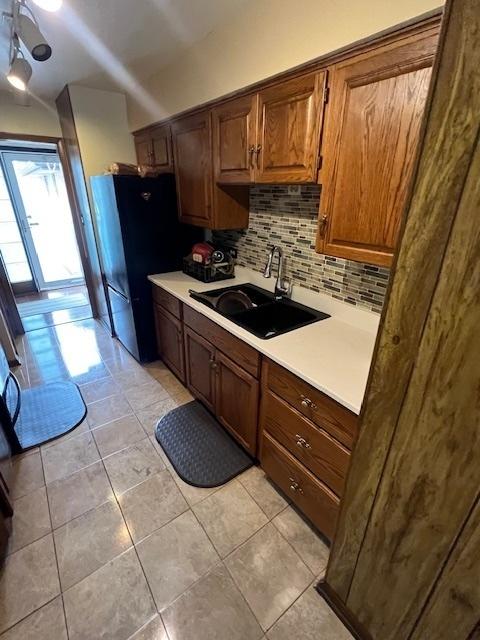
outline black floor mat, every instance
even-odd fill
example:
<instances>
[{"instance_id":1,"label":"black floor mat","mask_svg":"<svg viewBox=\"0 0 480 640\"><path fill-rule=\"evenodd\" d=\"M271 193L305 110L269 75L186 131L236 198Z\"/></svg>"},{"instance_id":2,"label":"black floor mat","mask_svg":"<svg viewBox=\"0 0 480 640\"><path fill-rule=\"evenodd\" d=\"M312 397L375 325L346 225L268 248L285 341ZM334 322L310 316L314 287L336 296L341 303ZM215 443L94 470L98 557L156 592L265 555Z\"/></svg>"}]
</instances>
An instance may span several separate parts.
<instances>
[{"instance_id":1,"label":"black floor mat","mask_svg":"<svg viewBox=\"0 0 480 640\"><path fill-rule=\"evenodd\" d=\"M179 476L188 484L198 487L214 487L224 484L254 464L252 459L221 426L213 416L196 400L171 411L160 420L155 431L156 439L162 447Z\"/></svg>"},{"instance_id":2,"label":"black floor mat","mask_svg":"<svg viewBox=\"0 0 480 640\"><path fill-rule=\"evenodd\" d=\"M20 411L14 429L22 450L25 450L57 438L69 432L81 423L86 415L87 409L78 387L71 381L51 383L29 389L21 390L21 400ZM13 388L10 384L8 389Z\"/></svg>"}]
</instances>

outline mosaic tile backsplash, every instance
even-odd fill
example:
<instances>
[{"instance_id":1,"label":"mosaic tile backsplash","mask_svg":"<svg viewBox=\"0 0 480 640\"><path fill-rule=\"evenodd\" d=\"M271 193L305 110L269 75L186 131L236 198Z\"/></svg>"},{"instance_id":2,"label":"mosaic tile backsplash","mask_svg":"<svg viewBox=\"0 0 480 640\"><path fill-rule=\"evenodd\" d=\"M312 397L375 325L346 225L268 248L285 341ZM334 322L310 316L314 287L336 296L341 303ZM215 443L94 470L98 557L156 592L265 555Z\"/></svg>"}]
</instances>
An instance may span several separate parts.
<instances>
[{"instance_id":1,"label":"mosaic tile backsplash","mask_svg":"<svg viewBox=\"0 0 480 640\"><path fill-rule=\"evenodd\" d=\"M250 192L250 224L247 230L213 232L213 242L237 249L237 264L259 271L263 270L269 249L274 244L281 245L286 259L286 275L295 284L317 292L321 292L348 303L380 313L382 308L389 276L389 269L315 253L315 238L320 195L320 187L315 185L300 186L300 194L288 194L288 186L252 186Z\"/></svg>"}]
</instances>

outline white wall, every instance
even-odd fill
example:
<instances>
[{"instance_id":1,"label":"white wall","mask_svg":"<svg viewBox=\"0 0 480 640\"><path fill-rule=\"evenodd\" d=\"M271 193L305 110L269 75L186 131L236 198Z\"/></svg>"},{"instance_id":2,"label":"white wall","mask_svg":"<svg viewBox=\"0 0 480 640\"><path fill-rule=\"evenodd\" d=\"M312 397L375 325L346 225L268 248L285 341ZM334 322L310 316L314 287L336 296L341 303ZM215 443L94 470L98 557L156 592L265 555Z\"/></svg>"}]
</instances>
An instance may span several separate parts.
<instances>
[{"instance_id":1,"label":"white wall","mask_svg":"<svg viewBox=\"0 0 480 640\"><path fill-rule=\"evenodd\" d=\"M128 128L126 104L126 98L123 93L99 90L76 85L69 85L69 91L85 176L89 188L90 176L103 174L110 164L115 162L136 163L136 158L133 140Z\"/></svg>"},{"instance_id":2,"label":"white wall","mask_svg":"<svg viewBox=\"0 0 480 640\"><path fill-rule=\"evenodd\" d=\"M0 92L0 131L5 133L38 135L42 136L61 137L60 125L55 104L51 102L40 103L31 98L31 106L21 106L14 103L12 94L5 92Z\"/></svg>"},{"instance_id":3,"label":"white wall","mask_svg":"<svg viewBox=\"0 0 480 640\"><path fill-rule=\"evenodd\" d=\"M253 0L231 22L218 28L167 67L161 69L143 84L158 105L159 117L166 117L251 84L310 60L442 5L441 0L305 0L296 3L289 0ZM128 98L129 123L132 130L151 123L152 117L133 96Z\"/></svg>"}]
</instances>

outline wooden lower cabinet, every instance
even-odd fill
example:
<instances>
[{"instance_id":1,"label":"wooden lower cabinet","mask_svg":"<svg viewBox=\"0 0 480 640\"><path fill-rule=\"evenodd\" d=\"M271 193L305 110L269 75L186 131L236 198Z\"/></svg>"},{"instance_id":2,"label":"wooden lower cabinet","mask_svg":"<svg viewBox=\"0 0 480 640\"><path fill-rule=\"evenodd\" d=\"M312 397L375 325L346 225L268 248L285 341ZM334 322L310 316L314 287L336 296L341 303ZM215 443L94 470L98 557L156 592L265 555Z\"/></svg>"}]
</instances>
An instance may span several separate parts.
<instances>
[{"instance_id":1,"label":"wooden lower cabinet","mask_svg":"<svg viewBox=\"0 0 480 640\"><path fill-rule=\"evenodd\" d=\"M186 382L187 386L193 395L202 401L210 410L214 411L215 395L215 374L214 370L215 356L215 349L213 345L187 326L184 326L184 334L186 365Z\"/></svg>"},{"instance_id":2,"label":"wooden lower cabinet","mask_svg":"<svg viewBox=\"0 0 480 640\"><path fill-rule=\"evenodd\" d=\"M339 508L339 498L322 483L279 443L266 432L263 431L261 445L261 457L262 467L265 472L299 508L317 527L328 539L333 540Z\"/></svg>"},{"instance_id":3,"label":"wooden lower cabinet","mask_svg":"<svg viewBox=\"0 0 480 640\"><path fill-rule=\"evenodd\" d=\"M220 352L216 353L214 366L216 382L215 389L215 412L218 419L221 423L252 455L256 455L259 390L259 382L250 374L237 365L231 360Z\"/></svg>"},{"instance_id":4,"label":"wooden lower cabinet","mask_svg":"<svg viewBox=\"0 0 480 640\"><path fill-rule=\"evenodd\" d=\"M185 382L185 364L183 338L183 326L181 321L156 303L154 305L154 312L158 351L161 358L177 376L183 382Z\"/></svg>"}]
</instances>

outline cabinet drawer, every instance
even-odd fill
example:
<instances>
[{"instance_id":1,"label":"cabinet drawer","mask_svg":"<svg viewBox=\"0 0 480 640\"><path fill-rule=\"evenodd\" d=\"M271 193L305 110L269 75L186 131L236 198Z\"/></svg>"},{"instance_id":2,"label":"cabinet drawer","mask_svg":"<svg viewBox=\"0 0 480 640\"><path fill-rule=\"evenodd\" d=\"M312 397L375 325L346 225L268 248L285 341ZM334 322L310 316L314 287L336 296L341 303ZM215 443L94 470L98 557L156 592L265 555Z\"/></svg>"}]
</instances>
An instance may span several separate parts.
<instances>
[{"instance_id":1,"label":"cabinet drawer","mask_svg":"<svg viewBox=\"0 0 480 640\"><path fill-rule=\"evenodd\" d=\"M156 303L168 311L173 315L179 319L181 319L181 302L177 298L166 291L157 285L153 284L152 291L153 289L153 298Z\"/></svg>"},{"instance_id":2,"label":"cabinet drawer","mask_svg":"<svg viewBox=\"0 0 480 640\"><path fill-rule=\"evenodd\" d=\"M339 444L324 431L316 426L285 402L268 390L262 397L261 428L268 431L279 442L286 448L312 472L338 495L342 495L345 479L350 457L349 451Z\"/></svg>"},{"instance_id":3,"label":"cabinet drawer","mask_svg":"<svg viewBox=\"0 0 480 640\"><path fill-rule=\"evenodd\" d=\"M339 507L339 499L309 471L294 458L286 449L267 433L263 431L261 447L261 465L267 476L283 490L301 510L328 539L333 540Z\"/></svg>"},{"instance_id":4,"label":"cabinet drawer","mask_svg":"<svg viewBox=\"0 0 480 640\"><path fill-rule=\"evenodd\" d=\"M268 360L264 370L265 381L269 388L317 425L322 428L344 445L351 449L355 441L358 428L358 416L353 413L282 367Z\"/></svg>"},{"instance_id":5,"label":"cabinet drawer","mask_svg":"<svg viewBox=\"0 0 480 640\"><path fill-rule=\"evenodd\" d=\"M257 378L259 377L260 365L260 357L257 351L215 323L193 309L186 304L184 307L184 322L195 331L211 343L219 350L224 353L241 367Z\"/></svg>"}]
</instances>

